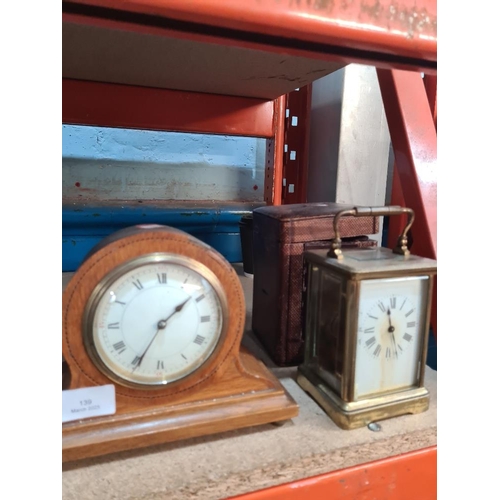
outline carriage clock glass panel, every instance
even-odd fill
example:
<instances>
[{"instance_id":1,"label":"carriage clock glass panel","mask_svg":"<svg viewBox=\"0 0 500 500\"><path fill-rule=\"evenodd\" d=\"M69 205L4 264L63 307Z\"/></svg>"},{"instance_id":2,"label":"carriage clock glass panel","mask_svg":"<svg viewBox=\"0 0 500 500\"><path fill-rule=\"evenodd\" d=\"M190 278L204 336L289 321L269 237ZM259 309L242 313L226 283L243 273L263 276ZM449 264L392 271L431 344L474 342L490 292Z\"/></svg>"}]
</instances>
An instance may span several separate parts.
<instances>
[{"instance_id":1,"label":"carriage clock glass panel","mask_svg":"<svg viewBox=\"0 0 500 500\"><path fill-rule=\"evenodd\" d=\"M360 288L357 337L355 363L355 375L354 400L375 394L407 389L418 385L421 348L421 339L425 337L423 330L425 326L426 301L429 280L427 276L387 279L377 279L361 281Z\"/></svg>"},{"instance_id":2,"label":"carriage clock glass panel","mask_svg":"<svg viewBox=\"0 0 500 500\"><path fill-rule=\"evenodd\" d=\"M129 383L147 386L161 386L187 376L200 367L212 354L221 336L223 315L220 298L211 283L197 271L196 266L188 260L179 263L179 257L156 255L129 262L112 275L91 301L86 328L86 339L89 352L103 372L110 376L120 383Z\"/></svg>"},{"instance_id":3,"label":"carriage clock glass panel","mask_svg":"<svg viewBox=\"0 0 500 500\"><path fill-rule=\"evenodd\" d=\"M309 287L310 292L307 308L307 330L316 333L307 337L307 350L305 358L310 366L340 394L340 390L343 368L343 356L345 340L341 332L343 327L342 306L342 281L333 275L326 273L315 265L309 265L310 278Z\"/></svg>"}]
</instances>

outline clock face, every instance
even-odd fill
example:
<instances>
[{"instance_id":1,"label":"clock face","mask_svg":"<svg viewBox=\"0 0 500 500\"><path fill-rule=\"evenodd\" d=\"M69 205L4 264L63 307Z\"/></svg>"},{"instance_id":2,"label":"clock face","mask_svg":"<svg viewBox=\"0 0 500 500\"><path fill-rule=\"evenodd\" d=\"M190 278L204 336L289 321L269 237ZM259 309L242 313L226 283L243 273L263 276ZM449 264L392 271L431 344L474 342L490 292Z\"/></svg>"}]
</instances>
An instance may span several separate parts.
<instances>
[{"instance_id":1,"label":"clock face","mask_svg":"<svg viewBox=\"0 0 500 500\"><path fill-rule=\"evenodd\" d=\"M401 390L416 386L418 379L420 355L422 349L421 340L424 334L425 319L428 285L428 277L410 277L405 278L366 280L361 282L358 321L355 376L355 399L387 392Z\"/></svg>"},{"instance_id":2,"label":"clock face","mask_svg":"<svg viewBox=\"0 0 500 500\"><path fill-rule=\"evenodd\" d=\"M184 378L198 369L212 354L220 339L223 329L223 305L216 289L218 281L207 268L187 258L165 254L153 254L128 262L103 281L91 298L85 327L86 343L89 353L100 369L119 384L149 388L160 386Z\"/></svg>"}]
</instances>

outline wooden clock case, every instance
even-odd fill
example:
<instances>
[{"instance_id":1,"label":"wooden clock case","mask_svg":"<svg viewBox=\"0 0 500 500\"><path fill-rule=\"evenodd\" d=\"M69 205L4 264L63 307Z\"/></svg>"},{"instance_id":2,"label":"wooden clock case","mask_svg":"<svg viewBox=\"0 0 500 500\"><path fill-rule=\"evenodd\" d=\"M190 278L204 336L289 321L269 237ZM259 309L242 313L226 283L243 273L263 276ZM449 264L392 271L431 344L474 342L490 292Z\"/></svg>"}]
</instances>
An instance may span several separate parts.
<instances>
[{"instance_id":1,"label":"wooden clock case","mask_svg":"<svg viewBox=\"0 0 500 500\"><path fill-rule=\"evenodd\" d=\"M86 305L94 289L112 270L131 259L151 253L162 252L190 257L209 268L220 281L228 307L225 329L215 350L208 360L196 371L184 378L160 388L140 389L128 387L115 383L116 398L116 414L65 423L62 429L63 462L235 429L290 419L298 414L298 406L271 372L251 354L240 349L245 321L245 304L242 286L234 269L218 252L186 233L166 226L150 225L124 229L103 240L85 260L69 282L63 293L62 314L63 333L62 351L70 372L69 389L106 385L114 382L98 369L88 354L83 341L82 324Z\"/></svg>"}]
</instances>

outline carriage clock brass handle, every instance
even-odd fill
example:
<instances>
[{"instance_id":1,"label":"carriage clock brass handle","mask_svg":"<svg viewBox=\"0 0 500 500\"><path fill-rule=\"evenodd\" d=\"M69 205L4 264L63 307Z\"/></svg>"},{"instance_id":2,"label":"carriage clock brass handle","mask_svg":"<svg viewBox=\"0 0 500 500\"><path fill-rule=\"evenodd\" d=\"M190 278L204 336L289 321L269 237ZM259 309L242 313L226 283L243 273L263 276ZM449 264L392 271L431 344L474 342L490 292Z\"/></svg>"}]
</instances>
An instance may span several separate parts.
<instances>
[{"instance_id":1,"label":"carriage clock brass handle","mask_svg":"<svg viewBox=\"0 0 500 500\"><path fill-rule=\"evenodd\" d=\"M399 236L397 244L393 251L394 253L406 256L410 254L407 244L408 244L407 234L414 220L414 212L411 208L396 206L388 206L384 207L355 207L351 209L341 211L336 214L333 220L334 238L327 256L341 260L343 256L341 249L341 240L338 225L340 217L347 216L361 217L362 216L384 216L408 214L408 221L401 235Z\"/></svg>"}]
</instances>

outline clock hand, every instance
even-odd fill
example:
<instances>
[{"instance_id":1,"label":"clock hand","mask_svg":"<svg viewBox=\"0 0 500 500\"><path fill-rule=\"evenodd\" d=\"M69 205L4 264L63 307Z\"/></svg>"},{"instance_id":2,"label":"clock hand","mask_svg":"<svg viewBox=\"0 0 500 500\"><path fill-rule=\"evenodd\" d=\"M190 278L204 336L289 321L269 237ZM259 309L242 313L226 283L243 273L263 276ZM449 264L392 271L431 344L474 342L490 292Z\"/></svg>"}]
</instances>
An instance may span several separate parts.
<instances>
[{"instance_id":1,"label":"clock hand","mask_svg":"<svg viewBox=\"0 0 500 500\"><path fill-rule=\"evenodd\" d=\"M395 329L392 325L391 320L391 315L390 306L387 310L388 317L389 321L389 326L388 331L391 335L393 345L394 349L395 356L398 357L398 355L396 347L396 343L394 333Z\"/></svg>"},{"instance_id":2,"label":"clock hand","mask_svg":"<svg viewBox=\"0 0 500 500\"><path fill-rule=\"evenodd\" d=\"M182 310L184 306L192 297L190 295L185 301L178 305L176 307L172 313L164 320L162 320L158 323L165 323L165 326L162 327L165 328L166 324L171 317Z\"/></svg>"},{"instance_id":3,"label":"clock hand","mask_svg":"<svg viewBox=\"0 0 500 500\"><path fill-rule=\"evenodd\" d=\"M175 307L174 311L165 319L158 322L157 326L157 330L143 353L140 357L137 363L133 369L134 371L141 365L142 361L149 349L155 339L160 331L165 329L167 325L168 320L173 316L182 310L184 306L191 298L190 295L185 301Z\"/></svg>"},{"instance_id":4,"label":"clock hand","mask_svg":"<svg viewBox=\"0 0 500 500\"><path fill-rule=\"evenodd\" d=\"M394 352L396 359L398 356L398 352L396 347L396 343L394 333L391 332L392 340L394 348Z\"/></svg>"}]
</instances>

